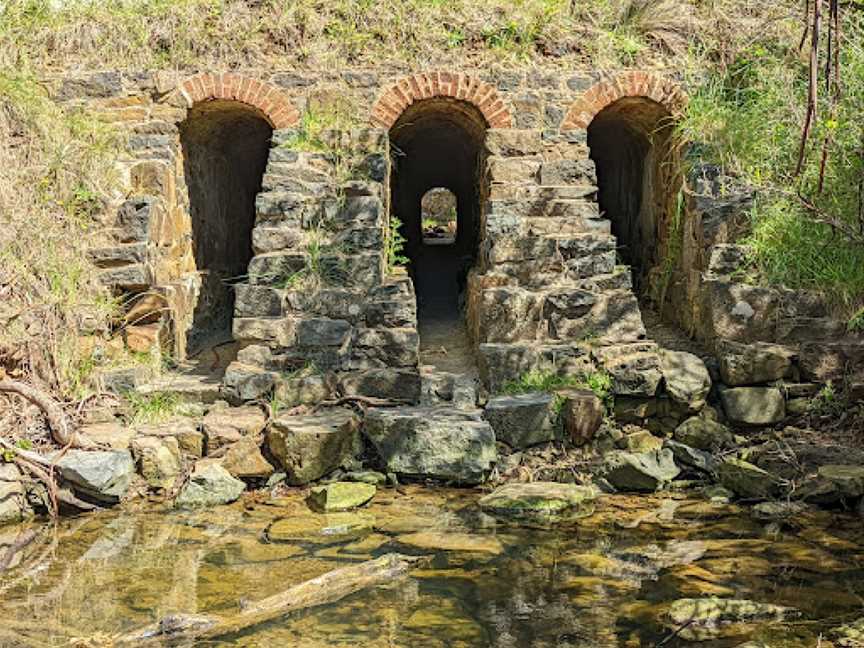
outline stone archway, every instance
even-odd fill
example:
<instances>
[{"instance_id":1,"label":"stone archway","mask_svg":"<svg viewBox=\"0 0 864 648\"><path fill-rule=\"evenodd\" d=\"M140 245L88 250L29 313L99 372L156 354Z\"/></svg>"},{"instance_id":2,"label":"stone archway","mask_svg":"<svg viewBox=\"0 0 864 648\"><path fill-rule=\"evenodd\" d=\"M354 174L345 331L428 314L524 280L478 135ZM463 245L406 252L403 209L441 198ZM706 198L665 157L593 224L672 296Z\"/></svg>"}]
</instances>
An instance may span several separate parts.
<instances>
[{"instance_id":1,"label":"stone archway","mask_svg":"<svg viewBox=\"0 0 864 648\"><path fill-rule=\"evenodd\" d=\"M654 286L652 278L664 255L675 198L681 183L679 164L672 142L674 123L686 103L686 97L677 85L660 77L640 72L628 72L598 83L587 90L570 108L564 121L563 129L586 129L591 158L596 165L599 208L611 224L611 231L616 236L619 261L631 267L636 291L646 295Z\"/></svg>"}]
</instances>

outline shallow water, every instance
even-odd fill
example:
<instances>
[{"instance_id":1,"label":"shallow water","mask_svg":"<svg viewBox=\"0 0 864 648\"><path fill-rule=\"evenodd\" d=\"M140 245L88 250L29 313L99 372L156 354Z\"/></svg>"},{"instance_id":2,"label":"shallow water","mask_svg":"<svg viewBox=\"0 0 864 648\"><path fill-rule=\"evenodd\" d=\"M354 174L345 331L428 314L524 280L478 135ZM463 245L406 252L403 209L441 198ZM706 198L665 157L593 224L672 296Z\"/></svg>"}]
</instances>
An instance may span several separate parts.
<instances>
[{"instance_id":1,"label":"shallow water","mask_svg":"<svg viewBox=\"0 0 864 648\"><path fill-rule=\"evenodd\" d=\"M744 598L795 607L802 615L789 624L751 627L697 645L726 647L757 639L775 646L815 646L821 631L864 615L864 552L860 519L819 512L798 516L799 529L776 530L752 519L747 510L678 494L646 497L608 496L599 503L595 514L570 527L554 530L532 529L501 523L480 513L475 505L480 492L413 488L380 491L370 506L356 513L319 515L308 510L299 491L286 497L195 512L107 512L61 522L55 531L36 526L0 528L0 562L14 540L31 529L44 531L0 576L0 646L65 645L71 637L111 636L147 625L170 611L232 615L243 601L254 601L341 566L390 552L433 555L432 563L388 587L358 593L331 605L297 613L206 645L331 647L336 646L524 647L692 645L658 622L666 607L675 598L709 596Z\"/></svg>"}]
</instances>

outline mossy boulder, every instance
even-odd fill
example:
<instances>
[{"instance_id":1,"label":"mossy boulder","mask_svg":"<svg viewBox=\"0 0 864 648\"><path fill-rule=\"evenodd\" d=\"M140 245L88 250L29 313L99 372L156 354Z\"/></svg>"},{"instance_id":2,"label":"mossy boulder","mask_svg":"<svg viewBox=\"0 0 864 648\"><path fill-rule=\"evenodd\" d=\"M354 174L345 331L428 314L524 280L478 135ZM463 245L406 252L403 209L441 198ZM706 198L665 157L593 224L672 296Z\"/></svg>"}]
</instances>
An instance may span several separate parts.
<instances>
[{"instance_id":1,"label":"mossy boulder","mask_svg":"<svg viewBox=\"0 0 864 648\"><path fill-rule=\"evenodd\" d=\"M313 487L308 498L309 506L315 510L325 512L348 510L362 506L370 501L376 493L376 487L371 484L360 482L334 482L326 485Z\"/></svg>"},{"instance_id":2,"label":"mossy boulder","mask_svg":"<svg viewBox=\"0 0 864 648\"><path fill-rule=\"evenodd\" d=\"M479 500L481 510L497 517L544 523L577 519L593 513L597 491L593 487L551 482L533 482L508 484L498 488Z\"/></svg>"},{"instance_id":3,"label":"mossy boulder","mask_svg":"<svg viewBox=\"0 0 864 648\"><path fill-rule=\"evenodd\" d=\"M775 476L759 467L746 461L734 458L728 458L717 467L717 472L720 483L740 497L751 499L771 499L779 490L778 480Z\"/></svg>"}]
</instances>

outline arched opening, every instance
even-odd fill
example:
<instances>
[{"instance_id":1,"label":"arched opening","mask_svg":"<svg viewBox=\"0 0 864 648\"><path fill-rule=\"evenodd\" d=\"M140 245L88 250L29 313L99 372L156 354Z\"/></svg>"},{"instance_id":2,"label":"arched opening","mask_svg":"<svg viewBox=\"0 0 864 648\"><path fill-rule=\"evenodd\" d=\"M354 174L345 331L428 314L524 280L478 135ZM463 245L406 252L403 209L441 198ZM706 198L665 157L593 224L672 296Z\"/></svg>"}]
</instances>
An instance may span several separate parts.
<instances>
[{"instance_id":1,"label":"arched opening","mask_svg":"<svg viewBox=\"0 0 864 648\"><path fill-rule=\"evenodd\" d=\"M619 259L622 263L631 266L635 288L642 294L647 293L650 271L658 265L671 188L668 170L670 138L672 127L669 111L661 104L645 97L625 97L614 102L599 112L588 126L588 142L591 157L596 166L598 185L598 200L601 211L611 222L612 233L617 237Z\"/></svg>"},{"instance_id":2,"label":"arched opening","mask_svg":"<svg viewBox=\"0 0 864 648\"><path fill-rule=\"evenodd\" d=\"M423 241L424 245L447 245L454 244L458 232L457 201L455 194L448 189L441 187L431 189L424 194L421 201L421 221Z\"/></svg>"},{"instance_id":3,"label":"arched opening","mask_svg":"<svg viewBox=\"0 0 864 648\"><path fill-rule=\"evenodd\" d=\"M476 258L480 234L483 146L487 124L481 113L470 103L442 97L417 102L405 110L390 130L393 169L391 181L391 215L401 221L401 232L405 239L405 254L409 260L409 271L414 281L418 304L418 324L423 362L451 371L464 371L474 366L464 322L462 298L468 272ZM447 244L430 245L424 243L423 212L423 197L432 189L448 191L455 200L455 231Z\"/></svg>"},{"instance_id":4,"label":"arched opening","mask_svg":"<svg viewBox=\"0 0 864 648\"><path fill-rule=\"evenodd\" d=\"M244 104L221 100L199 104L190 110L186 119L180 126L185 178L188 190L195 263L201 279L201 285L187 344L190 355L201 349L228 339L230 335L233 306L233 283L245 276L252 253L251 235L255 220L255 197L260 191L273 129L260 111Z\"/></svg>"}]
</instances>

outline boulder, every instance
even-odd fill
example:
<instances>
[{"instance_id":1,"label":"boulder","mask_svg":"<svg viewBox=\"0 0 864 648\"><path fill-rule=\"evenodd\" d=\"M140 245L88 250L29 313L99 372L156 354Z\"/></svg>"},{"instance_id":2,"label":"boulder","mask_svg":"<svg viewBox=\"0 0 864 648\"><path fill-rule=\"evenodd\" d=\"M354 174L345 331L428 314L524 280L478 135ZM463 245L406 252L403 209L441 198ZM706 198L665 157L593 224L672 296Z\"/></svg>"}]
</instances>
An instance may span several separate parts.
<instances>
[{"instance_id":1,"label":"boulder","mask_svg":"<svg viewBox=\"0 0 864 648\"><path fill-rule=\"evenodd\" d=\"M287 483L294 485L302 485L320 478L338 467L351 457L353 445L359 425L358 417L351 411L346 409L330 409L314 414L295 416L281 416L274 420L267 434L267 440L270 451L287 473Z\"/></svg>"},{"instance_id":2,"label":"boulder","mask_svg":"<svg viewBox=\"0 0 864 648\"><path fill-rule=\"evenodd\" d=\"M816 475L807 480L798 491L798 495L806 501L820 505L832 505L856 499L864 495L864 466L856 465L844 465L830 464L820 466Z\"/></svg>"},{"instance_id":3,"label":"boulder","mask_svg":"<svg viewBox=\"0 0 864 648\"><path fill-rule=\"evenodd\" d=\"M786 417L785 400L780 389L773 387L737 387L720 390L720 397L724 410L729 421L733 424L749 426L765 426L780 422Z\"/></svg>"},{"instance_id":4,"label":"boulder","mask_svg":"<svg viewBox=\"0 0 864 648\"><path fill-rule=\"evenodd\" d=\"M645 453L637 454L621 451L608 453L605 458L602 475L612 486L621 491L635 491L652 492L671 481L680 474L680 470L675 464L672 451L667 449L663 449Z\"/></svg>"},{"instance_id":5,"label":"boulder","mask_svg":"<svg viewBox=\"0 0 864 648\"><path fill-rule=\"evenodd\" d=\"M707 396L711 388L711 379L705 364L698 356L684 352L664 350L660 353L661 368L665 381L665 389L672 401L687 411L694 412L701 410L705 404Z\"/></svg>"},{"instance_id":6,"label":"boulder","mask_svg":"<svg viewBox=\"0 0 864 648\"><path fill-rule=\"evenodd\" d=\"M519 395L494 397L488 401L483 416L488 421L495 433L496 440L505 442L514 449L521 449L558 439L560 435L554 408L554 398L551 394L543 392L534 392Z\"/></svg>"},{"instance_id":7,"label":"boulder","mask_svg":"<svg viewBox=\"0 0 864 648\"><path fill-rule=\"evenodd\" d=\"M226 393L230 395L235 399L241 401L248 401L262 398L272 391L276 383L278 377L277 373L265 370L258 367L243 364L236 361L228 365L223 378L223 382Z\"/></svg>"},{"instance_id":8,"label":"boulder","mask_svg":"<svg viewBox=\"0 0 864 648\"><path fill-rule=\"evenodd\" d=\"M361 482L334 482L312 488L308 500L311 507L317 511L324 512L342 511L362 506L370 501L376 493L376 486Z\"/></svg>"},{"instance_id":9,"label":"boulder","mask_svg":"<svg viewBox=\"0 0 864 648\"><path fill-rule=\"evenodd\" d=\"M135 429L138 436L169 437L176 438L180 451L184 454L199 458L203 456L204 448L204 435L198 428L197 423L194 419L181 417L161 424L139 426Z\"/></svg>"},{"instance_id":10,"label":"boulder","mask_svg":"<svg viewBox=\"0 0 864 648\"><path fill-rule=\"evenodd\" d=\"M259 439L257 435L244 437L230 446L219 463L233 476L242 479L265 479L274 473L274 468L261 452Z\"/></svg>"},{"instance_id":11,"label":"boulder","mask_svg":"<svg viewBox=\"0 0 864 648\"><path fill-rule=\"evenodd\" d=\"M76 492L103 503L116 503L126 494L135 470L135 464L130 451L101 451L69 450L58 460L56 465L63 480L69 483Z\"/></svg>"},{"instance_id":12,"label":"boulder","mask_svg":"<svg viewBox=\"0 0 864 648\"><path fill-rule=\"evenodd\" d=\"M11 523L19 522L30 513L26 498L26 492L22 482L23 476L17 466L13 463L0 463L0 526Z\"/></svg>"},{"instance_id":13,"label":"boulder","mask_svg":"<svg viewBox=\"0 0 864 648\"><path fill-rule=\"evenodd\" d=\"M834 645L839 648L859 648L864 645L864 617L857 620L833 629L828 635L833 641Z\"/></svg>"},{"instance_id":14,"label":"boulder","mask_svg":"<svg viewBox=\"0 0 864 648\"><path fill-rule=\"evenodd\" d=\"M136 437L131 444L131 450L139 472L150 487L168 489L172 487L181 470L182 465L179 444L175 437L148 437Z\"/></svg>"},{"instance_id":15,"label":"boulder","mask_svg":"<svg viewBox=\"0 0 864 648\"><path fill-rule=\"evenodd\" d=\"M780 622L797 614L794 609L770 604L759 603L751 600L709 597L701 598L678 599L671 604L663 620L664 624L686 641L704 641L724 637L732 637L746 634L757 626L763 626L773 622Z\"/></svg>"},{"instance_id":16,"label":"boulder","mask_svg":"<svg viewBox=\"0 0 864 648\"><path fill-rule=\"evenodd\" d=\"M752 344L746 344L729 341L725 341L718 345L718 354L720 374L725 385L734 386L754 385L783 379L790 371L792 363L796 353L793 349L781 345L757 342Z\"/></svg>"},{"instance_id":17,"label":"boulder","mask_svg":"<svg viewBox=\"0 0 864 648\"><path fill-rule=\"evenodd\" d=\"M560 403L560 418L564 434L574 445L581 446L592 440L603 421L605 410L603 403L592 391L585 389L560 390L556 395Z\"/></svg>"},{"instance_id":18,"label":"boulder","mask_svg":"<svg viewBox=\"0 0 864 648\"><path fill-rule=\"evenodd\" d=\"M245 489L245 484L231 475L224 467L211 460L204 460L198 462L188 480L181 489L175 501L175 506L185 508L212 506L230 503L238 499Z\"/></svg>"},{"instance_id":19,"label":"boulder","mask_svg":"<svg viewBox=\"0 0 864 648\"><path fill-rule=\"evenodd\" d=\"M487 421L482 420L480 411L460 410L431 407L403 407L390 409L371 409L367 411L364 432L374 446L387 467L387 471L410 476L422 476L468 484L479 483L485 479L497 459L494 431Z\"/></svg>"},{"instance_id":20,"label":"boulder","mask_svg":"<svg viewBox=\"0 0 864 648\"><path fill-rule=\"evenodd\" d=\"M820 383L825 383L829 381L840 382L847 379L851 382L864 380L864 342L860 341L850 342L807 342L802 344L799 363L803 377L807 380Z\"/></svg>"},{"instance_id":21,"label":"boulder","mask_svg":"<svg viewBox=\"0 0 864 648\"><path fill-rule=\"evenodd\" d=\"M732 433L723 425L715 421L702 417L691 417L680 424L674 431L675 440L697 449L705 451L713 451L723 448L731 447L734 442Z\"/></svg>"},{"instance_id":22,"label":"boulder","mask_svg":"<svg viewBox=\"0 0 864 648\"><path fill-rule=\"evenodd\" d=\"M672 451L675 460L678 465L683 467L692 469L703 473L712 474L717 470L718 465L718 461L711 453L700 450L674 440L667 439L664 443L664 447Z\"/></svg>"},{"instance_id":23,"label":"boulder","mask_svg":"<svg viewBox=\"0 0 864 648\"><path fill-rule=\"evenodd\" d=\"M631 453L644 453L653 451L662 448L663 442L660 438L656 437L648 430L638 430L623 437L619 443L619 446Z\"/></svg>"},{"instance_id":24,"label":"boulder","mask_svg":"<svg viewBox=\"0 0 864 648\"><path fill-rule=\"evenodd\" d=\"M770 473L748 462L734 458L728 458L717 467L717 472L720 483L740 497L750 499L769 499L778 492L778 485L777 478Z\"/></svg>"},{"instance_id":25,"label":"boulder","mask_svg":"<svg viewBox=\"0 0 864 648\"><path fill-rule=\"evenodd\" d=\"M212 452L226 445L237 442L243 437L256 435L262 431L266 423L266 416L258 406L242 406L240 407L212 407L203 420L203 431L207 440L208 452Z\"/></svg>"},{"instance_id":26,"label":"boulder","mask_svg":"<svg viewBox=\"0 0 864 648\"><path fill-rule=\"evenodd\" d=\"M497 517L533 522L543 523L577 519L591 514L594 510L593 502L597 496L597 491L593 487L551 482L532 482L530 483L514 483L501 486L479 500L478 504L483 511Z\"/></svg>"},{"instance_id":27,"label":"boulder","mask_svg":"<svg viewBox=\"0 0 864 648\"><path fill-rule=\"evenodd\" d=\"M269 526L265 533L267 540L271 542L305 542L330 544L347 539L367 535L372 531L375 524L374 516L364 511L351 511L322 514L295 515L276 520Z\"/></svg>"},{"instance_id":28,"label":"boulder","mask_svg":"<svg viewBox=\"0 0 864 648\"><path fill-rule=\"evenodd\" d=\"M597 360L612 377L613 391L616 395L630 396L651 397L655 396L663 376L661 369L657 345L652 342L637 342L639 343L613 345L595 349L593 353Z\"/></svg>"}]
</instances>

